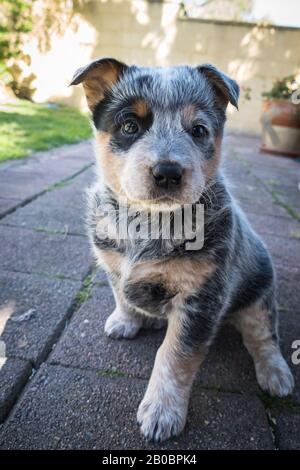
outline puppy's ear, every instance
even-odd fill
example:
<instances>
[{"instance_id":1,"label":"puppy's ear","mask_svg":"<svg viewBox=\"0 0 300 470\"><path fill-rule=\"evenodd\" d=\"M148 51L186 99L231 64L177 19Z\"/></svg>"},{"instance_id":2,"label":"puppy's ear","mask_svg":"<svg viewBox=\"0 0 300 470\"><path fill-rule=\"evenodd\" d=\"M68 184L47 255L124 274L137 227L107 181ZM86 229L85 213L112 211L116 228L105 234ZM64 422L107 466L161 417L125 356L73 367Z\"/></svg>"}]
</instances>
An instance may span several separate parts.
<instances>
[{"instance_id":1,"label":"puppy's ear","mask_svg":"<svg viewBox=\"0 0 300 470\"><path fill-rule=\"evenodd\" d=\"M213 86L219 98L221 99L222 103L226 109L228 102L229 102L238 109L239 86L236 81L232 79L212 65L210 64L204 64L197 67L198 71L206 77Z\"/></svg>"},{"instance_id":2,"label":"puppy's ear","mask_svg":"<svg viewBox=\"0 0 300 470\"><path fill-rule=\"evenodd\" d=\"M85 66L78 69L75 73L70 84L71 85L76 85L82 83L83 85L88 105L91 111L93 111L96 105L104 98L105 92L109 90L118 80L127 67L124 63L112 58L104 58L102 59L98 59Z\"/></svg>"}]
</instances>

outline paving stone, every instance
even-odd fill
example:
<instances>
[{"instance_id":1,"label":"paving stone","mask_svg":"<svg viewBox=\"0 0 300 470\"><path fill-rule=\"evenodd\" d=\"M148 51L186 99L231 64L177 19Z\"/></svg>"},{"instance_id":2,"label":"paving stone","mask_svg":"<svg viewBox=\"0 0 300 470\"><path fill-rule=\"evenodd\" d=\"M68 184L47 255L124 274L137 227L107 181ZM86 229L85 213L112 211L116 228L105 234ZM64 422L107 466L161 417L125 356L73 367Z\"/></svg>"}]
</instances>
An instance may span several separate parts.
<instances>
[{"instance_id":1,"label":"paving stone","mask_svg":"<svg viewBox=\"0 0 300 470\"><path fill-rule=\"evenodd\" d=\"M152 444L145 441L140 434L136 422L136 410L145 390L146 382L134 379L102 377L94 373L66 368L43 365L23 396L13 414L0 431L0 449L7 449L181 449L273 449L272 438L261 401L254 397L246 397L236 394L216 393L194 389L192 394L187 426L182 435L163 444Z\"/></svg>"},{"instance_id":2,"label":"paving stone","mask_svg":"<svg viewBox=\"0 0 300 470\"><path fill-rule=\"evenodd\" d=\"M276 270L277 272L277 298L279 305L279 330L281 341L281 349L293 373L295 380L295 388L292 397L295 400L300 404L300 365L296 365L292 363L292 355L295 350L291 347L295 340L300 340L300 320L299 297L300 273L300 269L289 267L278 266Z\"/></svg>"},{"instance_id":3,"label":"paving stone","mask_svg":"<svg viewBox=\"0 0 300 470\"><path fill-rule=\"evenodd\" d=\"M154 361L156 352L163 339L164 335L163 331L141 331L139 335L133 340L114 340L107 337L104 332L104 326L106 319L112 312L115 305L112 292L109 286L94 288L91 297L74 315L67 329L51 355L50 362L83 368L90 368L98 370L117 370L123 373L146 378L150 376ZM147 342L147 348L144 347Z\"/></svg>"},{"instance_id":4,"label":"paving stone","mask_svg":"<svg viewBox=\"0 0 300 470\"><path fill-rule=\"evenodd\" d=\"M35 195L40 193L57 181L57 176L45 173L41 168L39 172L31 173L28 179L28 173L21 170L9 169L0 173L0 184L1 190L0 195L7 198L24 200L32 198Z\"/></svg>"},{"instance_id":5,"label":"paving stone","mask_svg":"<svg viewBox=\"0 0 300 470\"><path fill-rule=\"evenodd\" d=\"M242 178L238 178L238 176L234 174L234 178L230 180L229 186L234 196L238 198L240 197L248 200L249 202L256 199L266 202L266 201L271 202L271 198L266 188L262 184L258 183L257 179L250 174Z\"/></svg>"},{"instance_id":6,"label":"paving stone","mask_svg":"<svg viewBox=\"0 0 300 470\"><path fill-rule=\"evenodd\" d=\"M108 284L109 282L108 277L105 271L102 269L97 268L95 272L94 272L92 276L93 282L95 284Z\"/></svg>"},{"instance_id":7,"label":"paving stone","mask_svg":"<svg viewBox=\"0 0 300 470\"><path fill-rule=\"evenodd\" d=\"M3 248L0 253L0 265L3 270L9 270L30 273L28 272L43 273L49 275L64 276L76 279L81 279L87 274L91 260L89 245L86 238L79 236L52 234L22 228L5 226L0 226L0 235Z\"/></svg>"},{"instance_id":8,"label":"paving stone","mask_svg":"<svg viewBox=\"0 0 300 470\"><path fill-rule=\"evenodd\" d=\"M248 194L248 196L241 186L238 190L237 187L234 194L240 206L246 214L253 213L253 214L266 215L277 217L279 216L281 217L290 218L290 216L284 207L281 206L274 201L272 197L267 191Z\"/></svg>"},{"instance_id":9,"label":"paving stone","mask_svg":"<svg viewBox=\"0 0 300 470\"><path fill-rule=\"evenodd\" d=\"M56 231L86 235L85 221L86 209L86 189L93 180L93 170L89 169L66 183L50 191L28 204L24 207L20 208L12 214L2 219L1 224L5 224L38 229L45 229L49 231Z\"/></svg>"},{"instance_id":10,"label":"paving stone","mask_svg":"<svg viewBox=\"0 0 300 470\"><path fill-rule=\"evenodd\" d=\"M285 238L264 234L263 239L267 246L277 265L284 266L291 268L298 268L300 265L300 239L292 238Z\"/></svg>"},{"instance_id":11,"label":"paving stone","mask_svg":"<svg viewBox=\"0 0 300 470\"><path fill-rule=\"evenodd\" d=\"M289 209L292 209L295 214L295 218L296 216L299 223L300 219L300 192L296 193L296 194L292 192L284 193L282 191L279 197L282 203L286 205Z\"/></svg>"},{"instance_id":12,"label":"paving stone","mask_svg":"<svg viewBox=\"0 0 300 470\"><path fill-rule=\"evenodd\" d=\"M297 268L293 267L287 267L283 266L275 261L275 267L277 282L277 299L280 307L280 311L283 311L282 315L284 315L286 311L293 312L300 315L299 302L299 295L300 275L300 267Z\"/></svg>"},{"instance_id":13,"label":"paving stone","mask_svg":"<svg viewBox=\"0 0 300 470\"><path fill-rule=\"evenodd\" d=\"M0 197L0 218L2 217L11 210L21 203L21 199L12 199L8 198Z\"/></svg>"},{"instance_id":14,"label":"paving stone","mask_svg":"<svg viewBox=\"0 0 300 470\"><path fill-rule=\"evenodd\" d=\"M57 335L63 327L68 311L77 292L80 288L80 283L58 279L51 279L41 276L0 271L0 306L2 329L1 339L6 345L6 355L30 360L36 364L42 360L50 350Z\"/></svg>"},{"instance_id":15,"label":"paving stone","mask_svg":"<svg viewBox=\"0 0 300 470\"><path fill-rule=\"evenodd\" d=\"M277 280L277 299L279 307L279 330L281 347L283 354L289 365L293 373L295 380L295 388L292 397L292 399L297 401L300 405L300 366L292 363L292 355L295 350L292 347L292 343L296 340L300 340L300 320L299 297L300 273L300 268L286 267L275 264Z\"/></svg>"},{"instance_id":16,"label":"paving stone","mask_svg":"<svg viewBox=\"0 0 300 470\"><path fill-rule=\"evenodd\" d=\"M205 387L230 391L238 391L242 393L259 393L260 390L256 379L253 361L243 344L240 334L231 326L225 325L216 337L212 346L196 377L195 383Z\"/></svg>"},{"instance_id":17,"label":"paving stone","mask_svg":"<svg viewBox=\"0 0 300 470\"><path fill-rule=\"evenodd\" d=\"M291 399L298 403L300 407L300 364L293 364L292 357L296 350L292 346L295 341L300 341L300 314L299 307L297 310L284 312L280 316L280 327L281 347L283 354L289 365L291 369L294 376L295 382L295 387Z\"/></svg>"},{"instance_id":18,"label":"paving stone","mask_svg":"<svg viewBox=\"0 0 300 470\"><path fill-rule=\"evenodd\" d=\"M223 148L228 148L231 152L235 152L247 162L248 162L255 171L258 172L267 168L270 169L276 169L280 172L293 174L299 163L299 159L290 158L283 155L274 155L262 152L259 150L261 143L261 138L256 136L252 136L242 133L235 134L231 133L225 137Z\"/></svg>"},{"instance_id":19,"label":"paving stone","mask_svg":"<svg viewBox=\"0 0 300 470\"><path fill-rule=\"evenodd\" d=\"M288 238L295 238L300 239L300 224L295 220L290 217L272 216L265 214L264 215L255 213L255 214L247 212L247 217L252 226L258 234L262 235L266 234L278 236Z\"/></svg>"},{"instance_id":20,"label":"paving stone","mask_svg":"<svg viewBox=\"0 0 300 470\"><path fill-rule=\"evenodd\" d=\"M283 411L275 415L276 423L276 438L279 449L284 450L300 450L300 414L293 413L288 411Z\"/></svg>"},{"instance_id":21,"label":"paving stone","mask_svg":"<svg viewBox=\"0 0 300 470\"><path fill-rule=\"evenodd\" d=\"M24 200L30 198L43 191L50 186L64 179L68 178L88 165L92 163L92 151L90 142L83 143L64 147L50 151L37 154L33 157L23 160L17 165L2 169L0 172L0 185L1 189L0 196L13 199L20 199Z\"/></svg>"},{"instance_id":22,"label":"paving stone","mask_svg":"<svg viewBox=\"0 0 300 470\"><path fill-rule=\"evenodd\" d=\"M12 406L27 380L31 372L31 366L29 362L18 359L0 357L0 422L2 422L5 418Z\"/></svg>"},{"instance_id":23,"label":"paving stone","mask_svg":"<svg viewBox=\"0 0 300 470\"><path fill-rule=\"evenodd\" d=\"M35 153L34 156L29 159L23 160L25 165L29 164L29 163L33 165L35 161L38 164L48 164L48 162L52 163L51 170L55 171L57 167L57 161L62 165L60 168L64 168L63 162L64 160L68 161L68 165L72 165L73 170L79 163L91 163L94 158L93 145L91 140L86 140L81 142L69 145L70 144L54 148L50 150Z\"/></svg>"},{"instance_id":24,"label":"paving stone","mask_svg":"<svg viewBox=\"0 0 300 470\"><path fill-rule=\"evenodd\" d=\"M165 334L165 330L158 331L148 330L142 330L137 337L131 340L114 340L107 337L104 332L104 326L106 319L113 310L114 302L110 287L94 288L91 298L74 315L66 331L58 343L49 360L51 362L76 367L100 370L116 370L122 373L143 378L150 378L157 350L162 342ZM234 329L227 326L222 329L201 368L195 382L208 387L220 388L224 390L237 390L243 392L257 392L258 388L255 376L252 360L242 344L240 336Z\"/></svg>"}]
</instances>

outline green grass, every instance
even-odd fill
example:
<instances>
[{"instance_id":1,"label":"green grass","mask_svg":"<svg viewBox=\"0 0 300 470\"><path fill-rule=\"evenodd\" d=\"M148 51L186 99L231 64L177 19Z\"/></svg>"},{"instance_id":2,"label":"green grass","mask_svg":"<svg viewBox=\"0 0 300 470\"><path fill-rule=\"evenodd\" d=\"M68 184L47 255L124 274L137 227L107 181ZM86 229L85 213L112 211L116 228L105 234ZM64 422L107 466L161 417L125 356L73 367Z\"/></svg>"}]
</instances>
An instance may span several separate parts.
<instances>
[{"instance_id":1,"label":"green grass","mask_svg":"<svg viewBox=\"0 0 300 470\"><path fill-rule=\"evenodd\" d=\"M77 142L91 137L91 131L87 116L74 108L62 106L55 108L50 108L44 105L36 104L24 100L20 100L14 104L8 104L0 106L0 161L25 157L38 150L46 150L61 145Z\"/></svg>"}]
</instances>

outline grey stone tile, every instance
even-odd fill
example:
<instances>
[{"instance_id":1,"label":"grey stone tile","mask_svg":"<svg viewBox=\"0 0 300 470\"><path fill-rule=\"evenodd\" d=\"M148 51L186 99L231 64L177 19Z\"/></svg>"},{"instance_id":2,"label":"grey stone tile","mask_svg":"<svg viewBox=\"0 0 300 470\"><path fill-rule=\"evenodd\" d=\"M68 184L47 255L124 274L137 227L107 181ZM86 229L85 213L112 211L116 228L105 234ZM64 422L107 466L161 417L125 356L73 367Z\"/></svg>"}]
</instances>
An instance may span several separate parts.
<instances>
[{"instance_id":1,"label":"grey stone tile","mask_svg":"<svg viewBox=\"0 0 300 470\"><path fill-rule=\"evenodd\" d=\"M0 339L6 343L6 355L30 360L37 365L49 352L58 334L63 327L68 314L68 311L77 292L80 288L80 283L58 279L51 279L41 276L0 271L0 308L2 323L2 333Z\"/></svg>"},{"instance_id":2,"label":"grey stone tile","mask_svg":"<svg viewBox=\"0 0 300 470\"><path fill-rule=\"evenodd\" d=\"M136 410L145 390L146 382L136 379L101 377L93 372L82 371L54 366L43 366L31 383L18 405L14 413L0 432L0 448L7 449L182 449L269 449L273 447L271 435L262 404L256 397L246 397L236 394L216 393L194 389L191 399L187 425L182 435L163 444L152 444L145 441L140 434L136 422Z\"/></svg>"},{"instance_id":3,"label":"grey stone tile","mask_svg":"<svg viewBox=\"0 0 300 470\"><path fill-rule=\"evenodd\" d=\"M142 330L137 337L131 340L114 340L106 337L104 330L105 320L114 309L114 300L109 287L93 289L91 298L74 315L66 331L58 343L49 360L51 362L76 367L100 370L116 370L122 373L143 378L150 378L157 350L162 342L165 334L165 329L160 331ZM222 329L202 366L199 371L195 382L207 387L220 388L224 390L237 390L243 392L253 392L258 391L252 360L242 344L240 336L236 331L227 326Z\"/></svg>"},{"instance_id":4,"label":"grey stone tile","mask_svg":"<svg viewBox=\"0 0 300 470\"><path fill-rule=\"evenodd\" d=\"M290 217L272 216L266 214L264 215L255 213L255 214L247 212L247 216L249 221L258 234L262 235L266 234L278 236L288 238L300 238L300 224L295 220Z\"/></svg>"},{"instance_id":5,"label":"grey stone tile","mask_svg":"<svg viewBox=\"0 0 300 470\"><path fill-rule=\"evenodd\" d=\"M205 360L201 366L196 377L196 384L210 388L231 391L238 391L242 393L258 393L260 390L256 379L253 361L244 346L240 334L232 327L225 324L215 339L213 344Z\"/></svg>"},{"instance_id":6,"label":"grey stone tile","mask_svg":"<svg viewBox=\"0 0 300 470\"><path fill-rule=\"evenodd\" d=\"M284 266L291 268L298 268L300 265L300 239L292 238L285 238L264 234L263 239L267 246L270 252L274 259L274 261L277 265Z\"/></svg>"},{"instance_id":7,"label":"grey stone tile","mask_svg":"<svg viewBox=\"0 0 300 470\"><path fill-rule=\"evenodd\" d=\"M224 147L228 153L236 152L244 161L245 159L257 173L261 170L268 169L276 169L283 173L294 173L299 163L297 160L285 156L268 154L260 151L261 138L256 136L252 136L245 134L238 133L225 136Z\"/></svg>"},{"instance_id":8,"label":"grey stone tile","mask_svg":"<svg viewBox=\"0 0 300 470\"><path fill-rule=\"evenodd\" d=\"M2 217L11 210L13 209L21 203L21 199L12 199L8 198L0 197L0 218Z\"/></svg>"},{"instance_id":9,"label":"grey stone tile","mask_svg":"<svg viewBox=\"0 0 300 470\"><path fill-rule=\"evenodd\" d=\"M79 236L52 234L22 228L0 225L0 234L2 245L2 249L0 252L0 265L3 270L26 272L44 273L50 275L55 275L64 276L76 279L82 279L88 271L91 260L89 245L86 238Z\"/></svg>"},{"instance_id":10,"label":"grey stone tile","mask_svg":"<svg viewBox=\"0 0 300 470\"><path fill-rule=\"evenodd\" d=\"M251 213L262 215L268 215L270 216L290 218L290 216L285 208L275 202L270 193L266 190L256 187L254 191L251 184L251 189L245 190L243 185L239 184L233 189L233 193L240 206L246 214Z\"/></svg>"},{"instance_id":11,"label":"grey stone tile","mask_svg":"<svg viewBox=\"0 0 300 470\"><path fill-rule=\"evenodd\" d=\"M297 218L299 224L300 218L300 191L296 192L297 191L291 192L293 191L285 192L281 191L279 195L281 202L287 206L289 210L292 209L292 210L295 214L294 218Z\"/></svg>"},{"instance_id":12,"label":"grey stone tile","mask_svg":"<svg viewBox=\"0 0 300 470\"><path fill-rule=\"evenodd\" d=\"M283 354L289 365L294 376L295 382L295 387L291 399L296 402L300 405L300 365L294 364L292 360L292 356L295 351L292 344L296 341L300 341L300 312L298 308L297 310L284 312L280 316L280 325L281 347Z\"/></svg>"},{"instance_id":13,"label":"grey stone tile","mask_svg":"<svg viewBox=\"0 0 300 470\"><path fill-rule=\"evenodd\" d=\"M32 198L35 195L40 193L57 181L57 176L45 173L43 169L39 172L31 173L30 178L26 171L11 169L9 169L0 173L0 196L12 199L19 199L24 200Z\"/></svg>"},{"instance_id":14,"label":"grey stone tile","mask_svg":"<svg viewBox=\"0 0 300 470\"><path fill-rule=\"evenodd\" d=\"M114 340L107 337L104 332L104 326L106 319L113 310L115 305L112 292L108 286L93 289L91 298L75 313L67 329L54 350L49 360L54 363L58 363L70 366L84 368L90 368L100 370L117 370L122 373L146 378L150 376L154 361L156 352L163 339L164 335L162 331L148 331L142 330L138 336L132 340Z\"/></svg>"},{"instance_id":15,"label":"grey stone tile","mask_svg":"<svg viewBox=\"0 0 300 470\"><path fill-rule=\"evenodd\" d=\"M298 268L293 267L283 266L275 261L275 268L277 280L277 298L279 306L283 316L288 311L298 315L300 314L299 303L299 296L300 274L300 267Z\"/></svg>"},{"instance_id":16,"label":"grey stone tile","mask_svg":"<svg viewBox=\"0 0 300 470\"><path fill-rule=\"evenodd\" d=\"M103 269L98 269L94 272L93 277L93 282L96 284L108 284L109 282L108 277L106 273Z\"/></svg>"},{"instance_id":17,"label":"grey stone tile","mask_svg":"<svg viewBox=\"0 0 300 470\"><path fill-rule=\"evenodd\" d=\"M46 152L42 152L30 158L22 160L18 165L11 166L0 171L0 197L4 197L14 199L20 199L24 200L30 198L46 189L50 186L62 180L70 177L93 162L92 155L91 143L82 142L84 143L59 148Z\"/></svg>"},{"instance_id":18,"label":"grey stone tile","mask_svg":"<svg viewBox=\"0 0 300 470\"><path fill-rule=\"evenodd\" d=\"M284 450L300 450L300 413L296 414L288 411L283 411L280 413L276 414L276 438L279 449Z\"/></svg>"},{"instance_id":19,"label":"grey stone tile","mask_svg":"<svg viewBox=\"0 0 300 470\"><path fill-rule=\"evenodd\" d=\"M20 208L12 214L2 219L1 223L5 224L38 229L45 229L49 231L56 231L86 235L85 221L86 209L86 189L93 180L93 171L89 169L66 183L46 193L25 206Z\"/></svg>"},{"instance_id":20,"label":"grey stone tile","mask_svg":"<svg viewBox=\"0 0 300 470\"><path fill-rule=\"evenodd\" d=\"M0 423L4 420L11 408L27 380L31 372L31 366L29 362L18 359L0 357Z\"/></svg>"}]
</instances>

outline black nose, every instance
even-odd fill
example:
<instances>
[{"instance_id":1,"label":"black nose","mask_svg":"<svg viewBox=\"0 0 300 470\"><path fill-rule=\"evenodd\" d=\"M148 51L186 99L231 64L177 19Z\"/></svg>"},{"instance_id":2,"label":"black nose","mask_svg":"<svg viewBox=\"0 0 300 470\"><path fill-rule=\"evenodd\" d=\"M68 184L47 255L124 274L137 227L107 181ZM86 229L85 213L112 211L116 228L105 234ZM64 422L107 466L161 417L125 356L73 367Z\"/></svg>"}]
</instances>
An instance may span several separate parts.
<instances>
[{"instance_id":1,"label":"black nose","mask_svg":"<svg viewBox=\"0 0 300 470\"><path fill-rule=\"evenodd\" d=\"M179 164L175 163L171 163L167 162L168 163L158 163L152 168L152 172L155 183L157 186L167 188L171 186L177 186L180 184L183 172L182 168Z\"/></svg>"}]
</instances>

